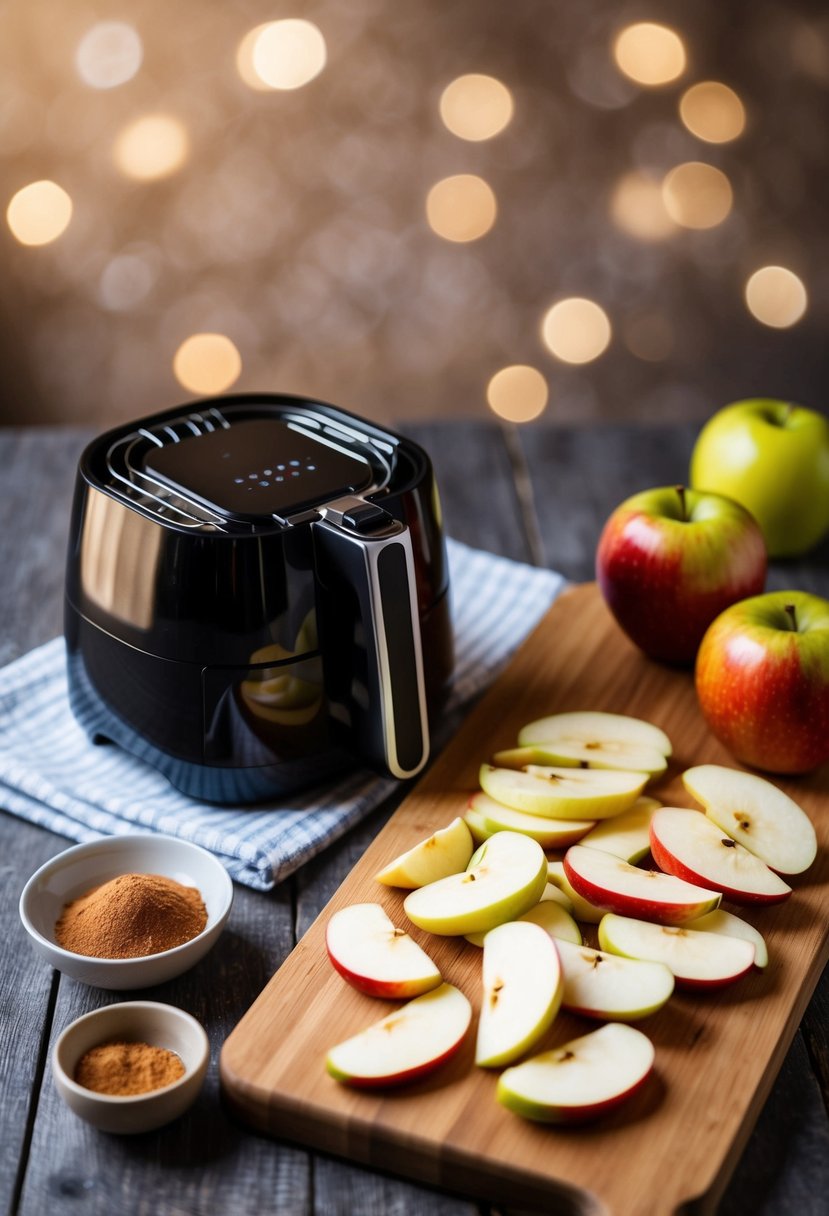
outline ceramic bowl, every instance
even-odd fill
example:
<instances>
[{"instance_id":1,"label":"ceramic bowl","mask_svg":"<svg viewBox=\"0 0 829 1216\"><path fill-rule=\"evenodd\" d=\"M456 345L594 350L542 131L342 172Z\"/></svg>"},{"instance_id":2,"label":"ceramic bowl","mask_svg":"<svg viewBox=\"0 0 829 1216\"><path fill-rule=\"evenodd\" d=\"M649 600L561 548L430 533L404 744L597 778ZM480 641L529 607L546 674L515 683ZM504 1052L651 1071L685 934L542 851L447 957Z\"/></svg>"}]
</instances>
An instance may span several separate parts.
<instances>
[{"instance_id":1,"label":"ceramic bowl","mask_svg":"<svg viewBox=\"0 0 829 1216\"><path fill-rule=\"evenodd\" d=\"M107 838L72 847L45 863L28 881L22 893L19 907L21 919L36 952L56 969L86 984L112 990L137 989L160 984L186 971L200 960L215 943L229 915L233 896L232 880L220 862L204 849L177 838L152 834L132 834ZM77 954L62 948L55 938L55 924L65 905L95 887L125 873L157 874L199 889L207 911L207 925L199 935L184 944L156 954L123 959L102 959Z\"/></svg>"},{"instance_id":2,"label":"ceramic bowl","mask_svg":"<svg viewBox=\"0 0 829 1216\"><path fill-rule=\"evenodd\" d=\"M52 1070L58 1092L74 1113L99 1129L118 1134L133 1134L153 1130L178 1117L192 1104L202 1087L209 1061L209 1044L205 1031L196 1019L176 1007L162 1003L137 1001L120 1003L93 1011L72 1022L59 1036L52 1055ZM79 1060L91 1047L117 1040L142 1042L169 1050L179 1056L185 1068L183 1076L166 1087L135 1096L117 1096L98 1093L76 1083L73 1078Z\"/></svg>"}]
</instances>

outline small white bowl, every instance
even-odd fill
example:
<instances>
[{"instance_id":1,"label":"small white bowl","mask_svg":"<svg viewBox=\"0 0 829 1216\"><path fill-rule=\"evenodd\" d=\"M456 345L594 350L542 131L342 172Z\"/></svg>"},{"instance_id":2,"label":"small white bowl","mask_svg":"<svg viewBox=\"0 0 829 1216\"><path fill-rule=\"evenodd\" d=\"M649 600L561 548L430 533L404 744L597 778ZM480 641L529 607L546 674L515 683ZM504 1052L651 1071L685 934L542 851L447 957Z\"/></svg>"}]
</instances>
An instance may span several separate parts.
<instances>
[{"instance_id":1,"label":"small white bowl","mask_svg":"<svg viewBox=\"0 0 829 1216\"><path fill-rule=\"evenodd\" d=\"M28 881L20 897L19 914L36 952L56 969L86 984L112 990L137 989L159 984L183 973L200 960L215 943L229 915L234 889L227 871L214 856L200 847L177 838L153 834L132 834L107 838L72 847L41 866ZM199 889L207 910L207 927L190 941L160 953L123 959L93 958L66 950L57 943L54 926L66 904L98 886L124 873L158 874Z\"/></svg>"},{"instance_id":2,"label":"small white bowl","mask_svg":"<svg viewBox=\"0 0 829 1216\"><path fill-rule=\"evenodd\" d=\"M116 1004L93 1011L72 1022L59 1036L52 1055L52 1070L58 1092L74 1113L99 1129L116 1134L133 1134L153 1130L178 1117L192 1104L201 1089L209 1062L209 1044L205 1031L195 1018L174 1006L153 1002L138 1001ZM127 1096L102 1094L80 1085L73 1080L78 1061L91 1048L110 1041L136 1041L170 1050L180 1057L185 1069L183 1076L171 1084L144 1094Z\"/></svg>"}]
</instances>

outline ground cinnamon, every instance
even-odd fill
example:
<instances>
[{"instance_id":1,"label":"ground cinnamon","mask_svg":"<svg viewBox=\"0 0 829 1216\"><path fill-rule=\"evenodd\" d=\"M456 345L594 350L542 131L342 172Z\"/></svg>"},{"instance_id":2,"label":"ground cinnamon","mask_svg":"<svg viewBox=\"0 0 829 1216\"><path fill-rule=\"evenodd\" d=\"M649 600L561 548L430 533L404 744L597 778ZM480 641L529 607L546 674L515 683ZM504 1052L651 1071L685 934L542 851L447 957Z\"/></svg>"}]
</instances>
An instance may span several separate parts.
<instances>
[{"instance_id":1,"label":"ground cinnamon","mask_svg":"<svg viewBox=\"0 0 829 1216\"><path fill-rule=\"evenodd\" d=\"M139 1095L168 1085L182 1077L185 1069L181 1059L172 1051L140 1042L112 1041L104 1043L90 1049L80 1059L73 1074L75 1082L87 1089L110 1095L121 1096Z\"/></svg>"},{"instance_id":2,"label":"ground cinnamon","mask_svg":"<svg viewBox=\"0 0 829 1216\"><path fill-rule=\"evenodd\" d=\"M166 876L130 873L119 876L87 892L65 906L55 926L56 940L61 947L74 953L101 958L131 958L159 953L187 942L202 932L207 922L207 914L201 894L196 888L185 886Z\"/></svg>"}]
</instances>

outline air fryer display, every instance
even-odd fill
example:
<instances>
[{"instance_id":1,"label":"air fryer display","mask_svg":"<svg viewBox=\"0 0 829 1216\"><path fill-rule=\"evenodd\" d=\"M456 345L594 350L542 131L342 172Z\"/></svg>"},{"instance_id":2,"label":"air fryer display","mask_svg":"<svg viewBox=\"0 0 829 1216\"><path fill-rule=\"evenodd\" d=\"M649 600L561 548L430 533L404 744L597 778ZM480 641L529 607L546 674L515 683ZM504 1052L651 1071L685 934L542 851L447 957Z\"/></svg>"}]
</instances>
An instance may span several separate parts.
<instances>
[{"instance_id":1,"label":"air fryer display","mask_svg":"<svg viewBox=\"0 0 829 1216\"><path fill-rule=\"evenodd\" d=\"M275 515L283 517L350 492L359 492L371 487L374 472L368 461L322 437L315 436L279 418L260 418L234 422L230 427L187 437L163 447L154 448L146 455L145 470L185 497L195 497L222 514L250 516Z\"/></svg>"}]
</instances>

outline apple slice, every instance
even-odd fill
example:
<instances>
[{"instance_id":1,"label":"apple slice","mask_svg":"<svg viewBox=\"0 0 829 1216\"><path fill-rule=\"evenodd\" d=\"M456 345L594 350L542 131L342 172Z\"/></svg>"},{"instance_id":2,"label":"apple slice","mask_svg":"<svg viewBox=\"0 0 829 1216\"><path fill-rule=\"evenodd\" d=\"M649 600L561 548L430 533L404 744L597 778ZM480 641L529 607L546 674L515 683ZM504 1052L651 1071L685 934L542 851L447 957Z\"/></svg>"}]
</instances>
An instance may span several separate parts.
<instances>
[{"instance_id":1,"label":"apple slice","mask_svg":"<svg viewBox=\"0 0 829 1216\"><path fill-rule=\"evenodd\" d=\"M491 798L507 807L533 815L566 820L604 819L624 811L635 802L646 784L647 774L615 771L530 766L527 772L485 765L481 767L479 779L482 788Z\"/></svg>"},{"instance_id":2,"label":"apple slice","mask_svg":"<svg viewBox=\"0 0 829 1216\"><path fill-rule=\"evenodd\" d=\"M564 989L561 1006L571 1012L588 1017L617 1021L634 1021L653 1014L666 1003L674 989L674 975L663 963L635 960L561 940L557 945L564 973Z\"/></svg>"},{"instance_id":3,"label":"apple slice","mask_svg":"<svg viewBox=\"0 0 829 1216\"><path fill-rule=\"evenodd\" d=\"M591 903L580 895L571 885L564 870L563 861L549 861L548 866L548 883L554 885L570 902L573 915L578 922L593 924L598 924L604 915L606 910Z\"/></svg>"},{"instance_id":4,"label":"apple slice","mask_svg":"<svg viewBox=\"0 0 829 1216\"><path fill-rule=\"evenodd\" d=\"M376 875L376 880L386 885L414 889L448 876L465 870L474 850L473 839L469 828L462 818L456 817L447 827L439 830L398 857Z\"/></svg>"},{"instance_id":5,"label":"apple slice","mask_svg":"<svg viewBox=\"0 0 829 1216\"><path fill-rule=\"evenodd\" d=\"M700 932L681 925L663 925L608 913L599 924L599 943L603 950L630 958L663 963L674 973L677 986L690 989L717 988L735 981L751 970L754 964L754 945L749 941L704 931Z\"/></svg>"},{"instance_id":6,"label":"apple slice","mask_svg":"<svg viewBox=\"0 0 829 1216\"><path fill-rule=\"evenodd\" d=\"M413 1080L435 1069L458 1050L467 1032L473 1014L469 1001L457 988L446 983L414 999L361 1032L332 1048L326 1056L326 1070L337 1080L358 1087L368 1088L399 1084Z\"/></svg>"},{"instance_id":7,"label":"apple slice","mask_svg":"<svg viewBox=\"0 0 829 1216\"><path fill-rule=\"evenodd\" d=\"M642 796L638 799L630 809L611 819L602 821L581 839L580 843L613 854L632 864L637 862L647 855L650 849L649 827L654 813L661 805L656 799Z\"/></svg>"},{"instance_id":8,"label":"apple slice","mask_svg":"<svg viewBox=\"0 0 829 1216\"><path fill-rule=\"evenodd\" d=\"M788 875L798 874L808 869L816 857L817 845L815 830L809 818L796 802L770 782L753 774L719 765L701 765L687 770L683 775L683 783L692 796L703 805L707 816L729 835L778 873Z\"/></svg>"},{"instance_id":9,"label":"apple slice","mask_svg":"<svg viewBox=\"0 0 829 1216\"><path fill-rule=\"evenodd\" d=\"M392 999L402 999L415 996L434 988L441 983L441 973L423 949L402 929L396 928L382 907L374 903L361 903L342 908L331 916L326 927L326 948L333 966L352 985L368 995Z\"/></svg>"},{"instance_id":10,"label":"apple slice","mask_svg":"<svg viewBox=\"0 0 829 1216\"><path fill-rule=\"evenodd\" d=\"M497 831L508 830L521 832L538 841L542 848L556 849L565 848L579 840L595 826L595 820L553 820L511 809L496 801L483 792L478 792L470 799L469 808L477 812L489 837Z\"/></svg>"},{"instance_id":11,"label":"apple slice","mask_svg":"<svg viewBox=\"0 0 829 1216\"><path fill-rule=\"evenodd\" d=\"M551 1024L560 1006L563 988L563 976L556 945L539 925L518 921L497 926L486 934L483 948L482 977L483 990L476 1047L476 1064L482 1067L498 1067L512 1062L532 1047Z\"/></svg>"},{"instance_id":12,"label":"apple slice","mask_svg":"<svg viewBox=\"0 0 829 1216\"><path fill-rule=\"evenodd\" d=\"M470 804L465 811L463 817L470 831L476 846L481 844L495 833L489 829L483 815L472 807Z\"/></svg>"},{"instance_id":13,"label":"apple slice","mask_svg":"<svg viewBox=\"0 0 829 1216\"><path fill-rule=\"evenodd\" d=\"M539 901L547 881L547 860L540 845L528 837L517 833L505 831L497 833L484 842L472 856L466 871L434 882L411 892L404 901L404 910L411 921L419 927L439 935L458 935L491 929L497 925L515 919Z\"/></svg>"},{"instance_id":14,"label":"apple slice","mask_svg":"<svg viewBox=\"0 0 829 1216\"><path fill-rule=\"evenodd\" d=\"M687 923L686 927L695 931L701 931L719 933L726 936L736 937L751 942L755 949L754 966L762 970L768 965L768 951L764 938L754 926L741 918L722 909L717 909L699 918Z\"/></svg>"},{"instance_id":15,"label":"apple slice","mask_svg":"<svg viewBox=\"0 0 829 1216\"><path fill-rule=\"evenodd\" d=\"M599 1116L617 1106L641 1088L652 1070L655 1055L652 1043L641 1031L621 1023L610 1023L592 1032L505 1070L498 1081L497 1098L504 1106L527 1119L553 1123L582 1122Z\"/></svg>"},{"instance_id":16,"label":"apple slice","mask_svg":"<svg viewBox=\"0 0 829 1216\"><path fill-rule=\"evenodd\" d=\"M543 751L550 756L546 763L586 765L591 768L641 771L655 777L665 771L672 748L669 738L662 730L643 720L612 713L591 711L555 714L528 724L519 731L519 745Z\"/></svg>"},{"instance_id":17,"label":"apple slice","mask_svg":"<svg viewBox=\"0 0 829 1216\"><path fill-rule=\"evenodd\" d=\"M688 882L714 887L726 898L740 904L764 904L781 902L791 894L791 888L761 860L746 849L699 811L676 808L662 808L654 814L650 829L652 857L662 870Z\"/></svg>"},{"instance_id":18,"label":"apple slice","mask_svg":"<svg viewBox=\"0 0 829 1216\"><path fill-rule=\"evenodd\" d=\"M552 938L558 940L565 940L575 944L581 944L582 938L580 931L568 908L572 908L569 898L548 882L540 902L516 919L520 922L531 922L538 925ZM468 942L482 948L487 933L480 932L465 935Z\"/></svg>"},{"instance_id":19,"label":"apple slice","mask_svg":"<svg viewBox=\"0 0 829 1216\"><path fill-rule=\"evenodd\" d=\"M570 847L563 860L564 871L574 890L596 906L623 916L637 917L670 925L681 924L712 910L719 905L721 897L719 892L658 871L640 869L608 853L580 845Z\"/></svg>"}]
</instances>

